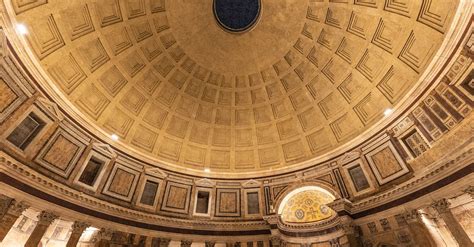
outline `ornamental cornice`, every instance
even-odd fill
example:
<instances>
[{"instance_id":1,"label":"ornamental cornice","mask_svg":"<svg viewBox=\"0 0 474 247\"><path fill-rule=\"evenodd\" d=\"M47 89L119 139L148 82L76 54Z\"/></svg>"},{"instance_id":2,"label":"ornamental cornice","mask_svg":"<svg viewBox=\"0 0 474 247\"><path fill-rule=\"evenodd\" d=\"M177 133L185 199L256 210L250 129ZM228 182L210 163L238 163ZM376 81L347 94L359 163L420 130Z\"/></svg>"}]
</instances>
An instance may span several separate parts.
<instances>
[{"instance_id":1,"label":"ornamental cornice","mask_svg":"<svg viewBox=\"0 0 474 247\"><path fill-rule=\"evenodd\" d=\"M341 219L337 215L333 215L331 218L324 220L312 223L298 224L285 223L279 217L278 224L278 228L281 230L289 232L312 232L323 231L329 229L338 227L341 223Z\"/></svg>"},{"instance_id":2,"label":"ornamental cornice","mask_svg":"<svg viewBox=\"0 0 474 247\"><path fill-rule=\"evenodd\" d=\"M142 212L106 202L88 195L59 183L40 174L27 166L20 163L5 153L0 150L0 171L3 171L19 180L28 184L33 184L41 187L40 189L44 191L48 191L55 195L74 203L90 208L94 208L98 211L136 221L157 222L161 225L170 226L177 228L193 229L197 226L204 230L229 230L242 229L246 230L269 229L265 221L224 222L194 220L180 219L168 217Z\"/></svg>"}]
</instances>

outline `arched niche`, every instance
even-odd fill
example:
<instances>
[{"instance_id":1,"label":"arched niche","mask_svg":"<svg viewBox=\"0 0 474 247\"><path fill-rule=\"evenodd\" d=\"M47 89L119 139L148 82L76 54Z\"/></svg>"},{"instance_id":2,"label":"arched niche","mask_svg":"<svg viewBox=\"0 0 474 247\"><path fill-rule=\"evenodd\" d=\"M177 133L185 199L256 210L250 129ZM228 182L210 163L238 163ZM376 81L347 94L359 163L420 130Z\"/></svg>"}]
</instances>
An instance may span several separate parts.
<instances>
[{"instance_id":1,"label":"arched niche","mask_svg":"<svg viewBox=\"0 0 474 247\"><path fill-rule=\"evenodd\" d=\"M326 205L336 199L336 196L328 190L320 186L314 185L305 185L307 186L302 186L289 191L284 195L278 203L277 212L283 222L291 224L306 223L312 223L320 221L327 220L336 216L336 213Z\"/></svg>"}]
</instances>

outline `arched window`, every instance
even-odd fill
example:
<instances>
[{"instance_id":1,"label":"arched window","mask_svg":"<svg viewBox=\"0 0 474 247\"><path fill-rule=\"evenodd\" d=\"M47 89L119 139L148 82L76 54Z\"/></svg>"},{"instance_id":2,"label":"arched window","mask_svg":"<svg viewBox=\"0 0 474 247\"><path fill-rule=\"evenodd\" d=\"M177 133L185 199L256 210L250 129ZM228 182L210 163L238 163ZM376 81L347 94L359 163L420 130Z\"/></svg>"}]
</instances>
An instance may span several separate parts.
<instances>
[{"instance_id":1,"label":"arched window","mask_svg":"<svg viewBox=\"0 0 474 247\"><path fill-rule=\"evenodd\" d=\"M287 223L310 223L328 219L335 215L334 211L325 204L332 202L335 198L329 191L317 186L306 186L294 190L285 196L285 197L280 204L278 211L283 221Z\"/></svg>"}]
</instances>

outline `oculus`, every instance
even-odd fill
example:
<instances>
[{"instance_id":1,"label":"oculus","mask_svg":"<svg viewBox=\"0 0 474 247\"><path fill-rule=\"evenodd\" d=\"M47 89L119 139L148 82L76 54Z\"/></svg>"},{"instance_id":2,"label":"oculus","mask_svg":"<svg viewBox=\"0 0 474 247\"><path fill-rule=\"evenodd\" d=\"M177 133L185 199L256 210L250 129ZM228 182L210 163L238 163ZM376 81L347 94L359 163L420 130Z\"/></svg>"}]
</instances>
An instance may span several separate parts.
<instances>
[{"instance_id":1,"label":"oculus","mask_svg":"<svg viewBox=\"0 0 474 247\"><path fill-rule=\"evenodd\" d=\"M261 11L261 0L213 0L213 7L214 15L217 21L222 28L227 31L237 33L243 32L248 30L254 26L258 19Z\"/></svg>"}]
</instances>

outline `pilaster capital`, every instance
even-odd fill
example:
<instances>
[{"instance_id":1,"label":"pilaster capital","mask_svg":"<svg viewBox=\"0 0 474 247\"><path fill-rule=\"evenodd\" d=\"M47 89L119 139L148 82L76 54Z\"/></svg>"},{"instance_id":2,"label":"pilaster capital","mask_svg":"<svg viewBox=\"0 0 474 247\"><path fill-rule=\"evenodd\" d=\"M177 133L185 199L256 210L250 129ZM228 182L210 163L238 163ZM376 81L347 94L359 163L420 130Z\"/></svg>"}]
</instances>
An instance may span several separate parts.
<instances>
[{"instance_id":1,"label":"pilaster capital","mask_svg":"<svg viewBox=\"0 0 474 247\"><path fill-rule=\"evenodd\" d=\"M190 247L192 245L192 241L190 240L181 240L181 247Z\"/></svg>"},{"instance_id":2,"label":"pilaster capital","mask_svg":"<svg viewBox=\"0 0 474 247\"><path fill-rule=\"evenodd\" d=\"M55 220L60 217L52 212L46 211L42 211L38 216L38 224L49 225Z\"/></svg>"},{"instance_id":3,"label":"pilaster capital","mask_svg":"<svg viewBox=\"0 0 474 247\"><path fill-rule=\"evenodd\" d=\"M444 198L442 199L441 199L432 203L431 206L432 207L440 214L447 213L445 212L449 212L451 203L446 199Z\"/></svg>"}]
</instances>

